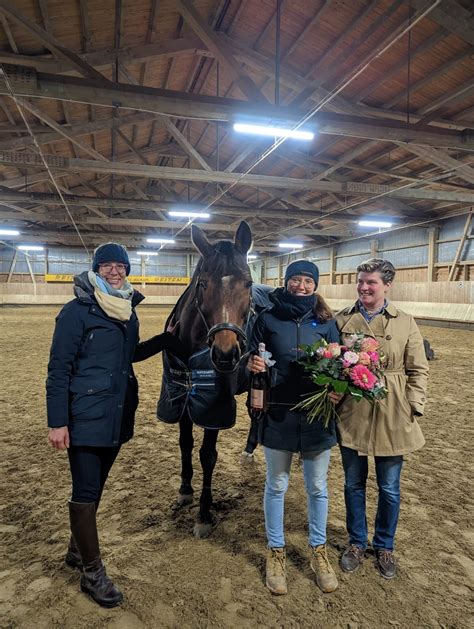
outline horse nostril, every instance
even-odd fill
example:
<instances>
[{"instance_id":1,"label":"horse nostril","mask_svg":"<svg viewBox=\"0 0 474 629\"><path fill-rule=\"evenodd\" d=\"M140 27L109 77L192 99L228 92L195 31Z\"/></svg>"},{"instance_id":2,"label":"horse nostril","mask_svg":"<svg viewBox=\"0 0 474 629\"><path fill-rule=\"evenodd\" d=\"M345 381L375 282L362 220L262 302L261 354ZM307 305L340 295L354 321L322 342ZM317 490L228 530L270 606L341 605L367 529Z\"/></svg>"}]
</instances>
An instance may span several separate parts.
<instances>
[{"instance_id":1,"label":"horse nostril","mask_svg":"<svg viewBox=\"0 0 474 629\"><path fill-rule=\"evenodd\" d=\"M240 348L238 346L234 346L227 351L223 351L214 344L211 348L210 356L213 364L218 371L227 372L234 371L240 360L241 354Z\"/></svg>"}]
</instances>

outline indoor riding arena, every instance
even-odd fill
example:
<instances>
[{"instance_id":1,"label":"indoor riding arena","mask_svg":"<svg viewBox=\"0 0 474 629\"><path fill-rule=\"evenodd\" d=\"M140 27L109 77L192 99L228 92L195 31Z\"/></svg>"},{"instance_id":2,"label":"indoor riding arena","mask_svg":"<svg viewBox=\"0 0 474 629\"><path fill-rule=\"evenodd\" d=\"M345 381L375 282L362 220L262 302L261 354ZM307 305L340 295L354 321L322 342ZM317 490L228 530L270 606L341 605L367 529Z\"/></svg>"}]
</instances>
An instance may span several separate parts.
<instances>
[{"instance_id":1,"label":"indoor riding arena","mask_svg":"<svg viewBox=\"0 0 474 629\"><path fill-rule=\"evenodd\" d=\"M0 628L258 628L471 628L474 573L472 514L472 388L474 256L472 209L474 205L474 4L465 0L0 0L0 321L1 373ZM134 438L123 446L108 479L97 516L101 553L109 576L124 594L123 602L113 609L100 606L80 589L81 573L64 562L69 536L70 473L67 453L49 445L45 386L56 315L74 296L74 276L91 270L95 247L112 242L126 246L130 262L129 282L146 298L136 309L142 341L163 332L172 309L199 267L200 253L192 243L198 226L208 243L234 239L242 220L250 226L253 242L247 261L254 284L283 287L288 263L304 257L319 267L318 291L335 313L357 302L358 265L370 258L390 260L397 272L387 298L401 310L414 316L430 349L428 399L420 424L427 444L404 457L396 547L397 575L388 581L379 575L371 546L357 574L344 573L338 563L348 542L340 448L331 450L327 552L340 584L336 591L321 593L309 562L306 494L300 457L294 456L285 512L288 594L276 597L265 586L266 541L263 506L265 459L260 445L252 458L243 456L250 424L245 393L237 396L237 425L219 433L213 485L213 529L205 539L194 535L202 479L199 452L203 429L194 426L194 502L177 508L181 471L178 425L157 421L157 406L162 384L162 353L133 366L140 387ZM377 496L373 457L369 457L367 508L369 532L372 536Z\"/></svg>"}]
</instances>

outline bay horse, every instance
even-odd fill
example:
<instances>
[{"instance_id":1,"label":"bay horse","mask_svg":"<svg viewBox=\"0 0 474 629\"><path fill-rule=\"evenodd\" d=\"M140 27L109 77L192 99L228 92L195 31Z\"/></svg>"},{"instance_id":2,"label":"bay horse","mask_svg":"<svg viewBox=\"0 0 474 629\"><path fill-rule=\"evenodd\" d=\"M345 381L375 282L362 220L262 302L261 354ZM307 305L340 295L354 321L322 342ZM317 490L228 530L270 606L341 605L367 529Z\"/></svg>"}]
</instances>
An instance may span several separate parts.
<instances>
[{"instance_id":1,"label":"bay horse","mask_svg":"<svg viewBox=\"0 0 474 629\"><path fill-rule=\"evenodd\" d=\"M207 537L212 531L215 520L211 512L212 500L212 477L217 459L216 446L219 430L232 427L235 423L236 406L234 397L243 374L248 331L254 312L252 305L252 280L246 257L253 241L249 225L243 220L237 229L234 242L224 239L212 245L198 226L192 225L191 232L192 242L201 255L190 283L165 323L179 322L177 332L187 354L179 357L163 352L163 378L157 413L159 419L168 423L179 423L179 443L181 455L181 483L178 496L173 508L177 509L192 503L194 491L192 485L193 471L192 454L194 444L193 423L205 430L199 453L203 476L203 481L199 504L199 511L193 531L197 538Z\"/></svg>"}]
</instances>

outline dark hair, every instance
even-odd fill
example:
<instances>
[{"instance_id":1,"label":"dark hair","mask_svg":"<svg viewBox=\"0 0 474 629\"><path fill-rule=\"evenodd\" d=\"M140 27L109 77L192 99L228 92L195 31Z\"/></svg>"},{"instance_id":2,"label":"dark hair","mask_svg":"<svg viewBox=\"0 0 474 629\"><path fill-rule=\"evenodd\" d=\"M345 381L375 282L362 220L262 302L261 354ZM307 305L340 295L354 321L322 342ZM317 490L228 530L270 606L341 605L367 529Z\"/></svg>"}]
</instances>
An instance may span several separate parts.
<instances>
[{"instance_id":1,"label":"dark hair","mask_svg":"<svg viewBox=\"0 0 474 629\"><path fill-rule=\"evenodd\" d=\"M375 258L371 258L357 266L357 273L361 272L370 273L379 272L381 275L383 283L386 284L391 283L395 277L396 271L393 265L390 261L382 259Z\"/></svg>"},{"instance_id":2,"label":"dark hair","mask_svg":"<svg viewBox=\"0 0 474 629\"><path fill-rule=\"evenodd\" d=\"M314 309L314 313L316 318L319 323L323 323L334 318L334 315L332 310L319 293L316 296L316 303Z\"/></svg>"}]
</instances>

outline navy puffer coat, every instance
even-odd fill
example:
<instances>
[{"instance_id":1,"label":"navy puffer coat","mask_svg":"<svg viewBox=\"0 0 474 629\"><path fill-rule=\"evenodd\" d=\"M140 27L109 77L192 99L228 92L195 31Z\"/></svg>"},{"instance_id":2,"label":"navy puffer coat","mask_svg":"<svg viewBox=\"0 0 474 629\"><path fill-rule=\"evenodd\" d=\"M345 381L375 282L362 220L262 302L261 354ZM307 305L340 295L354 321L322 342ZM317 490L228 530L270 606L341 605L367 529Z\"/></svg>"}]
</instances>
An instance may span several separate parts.
<instances>
[{"instance_id":1,"label":"navy puffer coat","mask_svg":"<svg viewBox=\"0 0 474 629\"><path fill-rule=\"evenodd\" d=\"M75 278L75 299L64 306L57 317L51 348L46 387L48 423L49 428L68 426L72 446L116 447L133 437L134 417L138 402L138 385L131 362L145 359L170 345L170 335L165 333L139 344L139 323L134 307L145 298L135 290L132 299L132 314L130 320L123 323L108 316L98 305L94 297L94 292L85 272Z\"/></svg>"},{"instance_id":2,"label":"navy puffer coat","mask_svg":"<svg viewBox=\"0 0 474 629\"><path fill-rule=\"evenodd\" d=\"M313 343L322 338L330 342L339 342L339 333L334 319L322 323L318 322L312 310L297 318L280 318L276 313L284 289L278 289L270 296L275 306L260 314L253 331L250 347L255 351L261 341L265 343L266 349L272 353L272 359L277 362L271 369L270 405L265 417L259 424L259 443L270 448L295 452L319 451L333 447L337 443L334 422L325 428L321 421L307 422L305 413L290 409L303 399L302 395L315 390L315 386L304 373L303 368L296 362L303 355L299 347Z\"/></svg>"}]
</instances>

